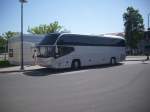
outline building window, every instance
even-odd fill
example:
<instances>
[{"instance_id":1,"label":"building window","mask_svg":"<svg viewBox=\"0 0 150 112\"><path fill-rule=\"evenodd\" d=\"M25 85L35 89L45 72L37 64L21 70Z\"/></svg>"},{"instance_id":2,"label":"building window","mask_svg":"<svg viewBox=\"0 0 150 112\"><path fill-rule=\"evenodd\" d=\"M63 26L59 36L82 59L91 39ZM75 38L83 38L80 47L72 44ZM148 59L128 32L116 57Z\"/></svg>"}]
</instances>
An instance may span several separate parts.
<instances>
[{"instance_id":1,"label":"building window","mask_svg":"<svg viewBox=\"0 0 150 112\"><path fill-rule=\"evenodd\" d=\"M13 49L9 49L9 57L13 57Z\"/></svg>"}]
</instances>

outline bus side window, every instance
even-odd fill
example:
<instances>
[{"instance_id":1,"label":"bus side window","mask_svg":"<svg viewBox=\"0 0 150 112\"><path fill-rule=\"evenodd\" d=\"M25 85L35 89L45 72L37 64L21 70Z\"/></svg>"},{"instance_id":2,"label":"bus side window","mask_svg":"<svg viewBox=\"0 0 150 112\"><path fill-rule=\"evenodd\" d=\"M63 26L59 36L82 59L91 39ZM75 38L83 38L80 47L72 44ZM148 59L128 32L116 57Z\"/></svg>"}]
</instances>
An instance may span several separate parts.
<instances>
[{"instance_id":1,"label":"bus side window","mask_svg":"<svg viewBox=\"0 0 150 112\"><path fill-rule=\"evenodd\" d=\"M57 45L64 45L64 43L63 39L60 39L57 43Z\"/></svg>"},{"instance_id":2,"label":"bus side window","mask_svg":"<svg viewBox=\"0 0 150 112\"><path fill-rule=\"evenodd\" d=\"M74 49L73 47L60 46L58 46L58 53L59 57L66 55L72 52Z\"/></svg>"}]
</instances>

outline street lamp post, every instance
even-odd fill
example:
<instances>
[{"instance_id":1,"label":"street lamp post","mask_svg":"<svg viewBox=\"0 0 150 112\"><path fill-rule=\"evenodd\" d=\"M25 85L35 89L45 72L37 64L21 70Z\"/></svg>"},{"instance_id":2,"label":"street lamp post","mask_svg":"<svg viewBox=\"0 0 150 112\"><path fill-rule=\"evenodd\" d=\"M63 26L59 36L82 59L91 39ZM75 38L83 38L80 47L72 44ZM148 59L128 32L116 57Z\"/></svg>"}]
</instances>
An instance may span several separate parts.
<instances>
[{"instance_id":1,"label":"street lamp post","mask_svg":"<svg viewBox=\"0 0 150 112\"><path fill-rule=\"evenodd\" d=\"M147 37L149 41L149 33L150 29L149 24L150 20L149 22L150 17L150 13L148 13L148 24L147 33ZM149 60L149 51L147 54L147 60ZM148 43L150 42L148 41L147 41Z\"/></svg>"},{"instance_id":2,"label":"street lamp post","mask_svg":"<svg viewBox=\"0 0 150 112\"><path fill-rule=\"evenodd\" d=\"M19 0L21 4L21 45L20 48L21 48L20 52L21 50L20 54L21 60L20 58L21 64L20 62L21 65L20 70L24 70L23 56L23 3L26 3L28 1L26 0Z\"/></svg>"},{"instance_id":3,"label":"street lamp post","mask_svg":"<svg viewBox=\"0 0 150 112\"><path fill-rule=\"evenodd\" d=\"M148 15L148 31L150 27L149 26L149 25L150 13Z\"/></svg>"}]
</instances>

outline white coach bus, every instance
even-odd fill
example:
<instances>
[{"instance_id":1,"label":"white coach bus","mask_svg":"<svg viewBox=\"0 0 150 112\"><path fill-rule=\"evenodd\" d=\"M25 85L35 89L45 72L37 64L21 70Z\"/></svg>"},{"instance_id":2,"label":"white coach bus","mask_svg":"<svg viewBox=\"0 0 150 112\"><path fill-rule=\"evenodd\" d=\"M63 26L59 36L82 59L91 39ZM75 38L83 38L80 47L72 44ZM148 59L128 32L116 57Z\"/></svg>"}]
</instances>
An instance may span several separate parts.
<instances>
[{"instance_id":1,"label":"white coach bus","mask_svg":"<svg viewBox=\"0 0 150 112\"><path fill-rule=\"evenodd\" d=\"M44 39L41 41L37 47L37 57L38 63L39 65L51 68L72 68L76 69L81 67L83 66L87 66L105 64L115 64L121 61L125 60L126 53L125 52L125 39L121 37L117 36L110 36L106 35L100 36L90 35L70 34L51 33L47 35L46 35Z\"/></svg>"}]
</instances>

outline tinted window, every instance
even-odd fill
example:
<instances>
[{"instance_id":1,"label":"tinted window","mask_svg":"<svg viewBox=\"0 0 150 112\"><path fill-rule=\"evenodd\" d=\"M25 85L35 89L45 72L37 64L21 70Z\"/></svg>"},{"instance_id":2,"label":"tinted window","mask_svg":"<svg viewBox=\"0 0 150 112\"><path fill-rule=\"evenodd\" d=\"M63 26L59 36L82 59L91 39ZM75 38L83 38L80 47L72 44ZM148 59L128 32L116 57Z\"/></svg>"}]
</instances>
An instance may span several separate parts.
<instances>
[{"instance_id":1,"label":"tinted window","mask_svg":"<svg viewBox=\"0 0 150 112\"><path fill-rule=\"evenodd\" d=\"M98 41L94 39L96 38L89 36L79 35L75 35L67 34L65 35L64 35L59 39L58 44L59 45L85 45L83 46L88 45L93 45L94 44L93 40L94 41L96 42ZM95 44L99 44L97 43L95 43Z\"/></svg>"},{"instance_id":2,"label":"tinted window","mask_svg":"<svg viewBox=\"0 0 150 112\"><path fill-rule=\"evenodd\" d=\"M125 40L121 39L117 41L119 42L116 43L116 46L125 46Z\"/></svg>"},{"instance_id":3,"label":"tinted window","mask_svg":"<svg viewBox=\"0 0 150 112\"><path fill-rule=\"evenodd\" d=\"M55 43L57 39L60 34L55 33L57 34L53 33L55 34L50 34L46 35L44 39L38 44L41 45L53 45Z\"/></svg>"},{"instance_id":4,"label":"tinted window","mask_svg":"<svg viewBox=\"0 0 150 112\"><path fill-rule=\"evenodd\" d=\"M65 46L58 46L58 56L56 57L60 57L68 54L74 51L74 49L75 48L71 47L66 46L68 47Z\"/></svg>"},{"instance_id":5,"label":"tinted window","mask_svg":"<svg viewBox=\"0 0 150 112\"><path fill-rule=\"evenodd\" d=\"M63 35L58 42L58 45L79 45L81 42L82 44L83 38L78 38L80 37L76 35L66 34L67 35Z\"/></svg>"},{"instance_id":6,"label":"tinted window","mask_svg":"<svg viewBox=\"0 0 150 112\"><path fill-rule=\"evenodd\" d=\"M125 41L123 39L119 39L115 38L117 39L105 37L95 36L78 35L67 34L65 35L63 35L59 40L57 44L60 45L73 45L88 46L125 46Z\"/></svg>"}]
</instances>

